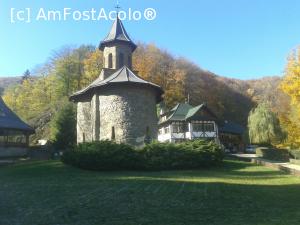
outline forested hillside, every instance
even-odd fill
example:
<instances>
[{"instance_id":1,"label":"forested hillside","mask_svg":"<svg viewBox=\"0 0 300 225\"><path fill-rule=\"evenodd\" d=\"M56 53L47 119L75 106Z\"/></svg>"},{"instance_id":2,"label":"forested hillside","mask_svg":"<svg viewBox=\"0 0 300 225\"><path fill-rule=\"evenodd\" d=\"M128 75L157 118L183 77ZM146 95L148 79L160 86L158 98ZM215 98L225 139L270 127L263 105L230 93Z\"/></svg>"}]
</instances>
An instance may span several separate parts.
<instances>
[{"instance_id":1,"label":"forested hillside","mask_svg":"<svg viewBox=\"0 0 300 225\"><path fill-rule=\"evenodd\" d=\"M278 76L262 77L264 78L253 80L241 80L225 78L220 76L218 79L228 85L232 89L238 91L236 92L244 93L255 105L262 102L267 103L271 107L274 112L279 113L283 113L287 110L290 100L290 98L281 90L280 85L282 81L282 78Z\"/></svg>"},{"instance_id":2,"label":"forested hillside","mask_svg":"<svg viewBox=\"0 0 300 225\"><path fill-rule=\"evenodd\" d=\"M188 97L191 104L196 105L204 102L222 119L232 120L239 123L246 125L248 114L258 101L265 99L271 101L275 109L278 104L276 96L283 93L277 89L280 79L276 77L265 78L261 80L245 81L221 77L200 68L196 65L183 58L176 58L166 51L159 49L154 45L139 44L133 58L133 68L140 76L161 86L165 91L165 101L168 107L173 107L176 103L186 101ZM66 47L54 53L49 61L33 74L38 78L33 79L29 77L13 87L6 89L4 96L5 102L25 120L34 126L37 130L37 134L34 139L44 138L51 139L55 134L55 130L52 125L53 120L56 114L68 100L68 96L74 92L83 88L97 78L102 68L102 52L98 51L92 46L81 46L75 49Z\"/></svg>"},{"instance_id":3,"label":"forested hillside","mask_svg":"<svg viewBox=\"0 0 300 225\"><path fill-rule=\"evenodd\" d=\"M13 86L17 84L21 81L21 77L0 77L0 95L3 94L4 90L10 86Z\"/></svg>"}]
</instances>

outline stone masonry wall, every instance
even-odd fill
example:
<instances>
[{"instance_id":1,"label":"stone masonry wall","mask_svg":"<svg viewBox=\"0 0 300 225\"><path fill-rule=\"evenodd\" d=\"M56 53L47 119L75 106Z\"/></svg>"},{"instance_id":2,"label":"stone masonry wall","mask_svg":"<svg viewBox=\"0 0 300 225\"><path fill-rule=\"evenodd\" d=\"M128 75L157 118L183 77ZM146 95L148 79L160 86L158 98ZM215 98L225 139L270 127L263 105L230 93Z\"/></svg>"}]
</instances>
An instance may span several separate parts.
<instances>
[{"instance_id":1,"label":"stone masonry wall","mask_svg":"<svg viewBox=\"0 0 300 225\"><path fill-rule=\"evenodd\" d=\"M120 85L120 86L107 90L103 93L99 94L100 118L100 140L111 139L113 127L115 131L115 140L118 142L124 142L136 145L143 145L146 133L153 139L157 139L157 122L158 122L156 110L156 102L154 90L150 88L142 86L132 86Z\"/></svg>"},{"instance_id":2,"label":"stone masonry wall","mask_svg":"<svg viewBox=\"0 0 300 225\"><path fill-rule=\"evenodd\" d=\"M118 64L119 66L119 54L122 53L123 53L124 57L124 65L125 65L130 68L131 68L131 62L129 62L128 58L130 57L131 60L132 56L132 52L130 47L126 45L118 44L119 45L109 47L105 47L103 54L104 60L104 68L109 68L109 54L112 54L112 69L119 69Z\"/></svg>"},{"instance_id":3,"label":"stone masonry wall","mask_svg":"<svg viewBox=\"0 0 300 225\"><path fill-rule=\"evenodd\" d=\"M77 143L80 143L84 141L91 141L93 140L92 136L93 132L92 133L91 118L91 102L87 101L88 102L78 102L77 105Z\"/></svg>"}]
</instances>

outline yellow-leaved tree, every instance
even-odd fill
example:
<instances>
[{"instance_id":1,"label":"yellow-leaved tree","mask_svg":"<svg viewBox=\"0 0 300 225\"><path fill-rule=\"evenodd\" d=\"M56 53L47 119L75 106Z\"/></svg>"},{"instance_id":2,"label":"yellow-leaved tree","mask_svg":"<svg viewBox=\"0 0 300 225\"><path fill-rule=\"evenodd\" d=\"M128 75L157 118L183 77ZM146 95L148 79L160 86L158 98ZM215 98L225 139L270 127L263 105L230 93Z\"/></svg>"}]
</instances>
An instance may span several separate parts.
<instances>
[{"instance_id":1,"label":"yellow-leaved tree","mask_svg":"<svg viewBox=\"0 0 300 225\"><path fill-rule=\"evenodd\" d=\"M100 50L96 49L96 50L88 54L86 58L83 60L84 68L84 75L82 79L82 87L85 87L92 83L94 80L98 78L102 69L103 65L103 54Z\"/></svg>"},{"instance_id":2,"label":"yellow-leaved tree","mask_svg":"<svg viewBox=\"0 0 300 225\"><path fill-rule=\"evenodd\" d=\"M290 97L291 101L289 108L287 112L280 115L280 120L282 125L287 133L288 137L285 143L293 148L300 146L300 46L289 55L285 71L285 74L281 83L280 87L284 93L285 93Z\"/></svg>"}]
</instances>

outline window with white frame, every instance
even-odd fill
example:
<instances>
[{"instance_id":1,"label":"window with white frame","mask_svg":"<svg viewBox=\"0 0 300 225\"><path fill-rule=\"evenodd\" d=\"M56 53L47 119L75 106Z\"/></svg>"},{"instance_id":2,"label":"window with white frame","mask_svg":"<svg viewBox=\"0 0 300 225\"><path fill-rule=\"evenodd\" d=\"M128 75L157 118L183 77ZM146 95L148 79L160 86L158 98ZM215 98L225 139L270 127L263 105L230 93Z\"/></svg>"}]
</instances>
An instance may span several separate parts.
<instances>
[{"instance_id":1,"label":"window with white frame","mask_svg":"<svg viewBox=\"0 0 300 225\"><path fill-rule=\"evenodd\" d=\"M193 129L193 131L196 132L213 132L215 131L214 124L213 122L207 122L195 121L192 123Z\"/></svg>"},{"instance_id":2,"label":"window with white frame","mask_svg":"<svg viewBox=\"0 0 300 225\"><path fill-rule=\"evenodd\" d=\"M164 132L165 134L170 133L170 131L169 126L168 126L164 128Z\"/></svg>"},{"instance_id":3,"label":"window with white frame","mask_svg":"<svg viewBox=\"0 0 300 225\"><path fill-rule=\"evenodd\" d=\"M173 122L172 125L172 132L175 133L183 133L187 131L187 124L186 124L183 122Z\"/></svg>"},{"instance_id":4,"label":"window with white frame","mask_svg":"<svg viewBox=\"0 0 300 225\"><path fill-rule=\"evenodd\" d=\"M158 130L158 134L161 135L163 134L163 128L162 128Z\"/></svg>"},{"instance_id":5,"label":"window with white frame","mask_svg":"<svg viewBox=\"0 0 300 225\"><path fill-rule=\"evenodd\" d=\"M203 132L203 123L201 122L196 121L192 123L193 131L194 132Z\"/></svg>"},{"instance_id":6,"label":"window with white frame","mask_svg":"<svg viewBox=\"0 0 300 225\"><path fill-rule=\"evenodd\" d=\"M214 124L210 122L202 124L204 125L204 131L207 132L214 132L215 131L214 126Z\"/></svg>"}]
</instances>

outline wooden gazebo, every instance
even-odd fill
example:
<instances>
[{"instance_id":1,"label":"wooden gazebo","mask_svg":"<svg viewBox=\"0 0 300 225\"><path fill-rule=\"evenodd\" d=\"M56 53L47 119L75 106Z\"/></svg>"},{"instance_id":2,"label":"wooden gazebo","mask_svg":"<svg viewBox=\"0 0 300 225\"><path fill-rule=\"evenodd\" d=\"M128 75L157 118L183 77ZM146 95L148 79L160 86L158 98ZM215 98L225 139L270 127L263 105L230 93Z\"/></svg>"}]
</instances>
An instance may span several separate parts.
<instances>
[{"instance_id":1,"label":"wooden gazebo","mask_svg":"<svg viewBox=\"0 0 300 225\"><path fill-rule=\"evenodd\" d=\"M34 133L35 133L34 129L21 120L4 102L0 95L0 151L4 149L11 148L27 148L29 145L29 136ZM0 154L1 156L1 151Z\"/></svg>"}]
</instances>

